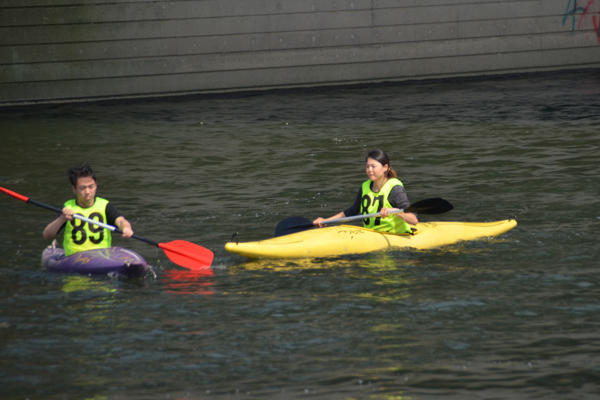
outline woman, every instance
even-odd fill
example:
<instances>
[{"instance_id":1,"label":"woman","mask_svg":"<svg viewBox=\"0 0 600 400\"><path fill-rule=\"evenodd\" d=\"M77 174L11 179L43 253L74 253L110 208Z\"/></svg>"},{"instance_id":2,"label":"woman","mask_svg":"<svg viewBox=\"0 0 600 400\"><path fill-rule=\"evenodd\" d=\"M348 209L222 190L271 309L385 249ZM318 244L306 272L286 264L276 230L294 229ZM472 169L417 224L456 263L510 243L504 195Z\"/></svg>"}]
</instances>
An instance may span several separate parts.
<instances>
[{"instance_id":1,"label":"woman","mask_svg":"<svg viewBox=\"0 0 600 400\"><path fill-rule=\"evenodd\" d=\"M381 217L363 219L364 227L380 231L399 233L411 233L410 225L416 225L419 221L414 213L399 213L388 216L389 212L396 208L405 209L410 205L403 186L395 171L391 168L388 155L382 150L372 150L366 158L366 172L369 180L365 181L360 189L353 205L344 211L326 219L318 218L312 222L317 227L326 226L327 221L354 215L380 213Z\"/></svg>"}]
</instances>

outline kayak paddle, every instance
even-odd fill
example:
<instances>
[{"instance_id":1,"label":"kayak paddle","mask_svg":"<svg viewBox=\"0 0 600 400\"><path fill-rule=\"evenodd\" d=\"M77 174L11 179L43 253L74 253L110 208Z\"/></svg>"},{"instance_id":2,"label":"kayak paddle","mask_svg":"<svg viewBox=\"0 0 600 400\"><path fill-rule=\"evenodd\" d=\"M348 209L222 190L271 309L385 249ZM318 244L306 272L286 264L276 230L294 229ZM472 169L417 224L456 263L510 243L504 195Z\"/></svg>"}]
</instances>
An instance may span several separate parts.
<instances>
[{"instance_id":1,"label":"kayak paddle","mask_svg":"<svg viewBox=\"0 0 600 400\"><path fill-rule=\"evenodd\" d=\"M399 213L417 213L433 215L447 212L453 209L453 206L446 200L442 198L430 198L413 203L407 208L403 210L399 209L389 212L388 215ZM292 217L281 221L277 226L274 237L295 233L314 228L313 221L300 217ZM327 225L334 223L339 223L369 218L378 217L381 213L375 213L371 214L365 214L335 219L327 221Z\"/></svg>"},{"instance_id":2,"label":"kayak paddle","mask_svg":"<svg viewBox=\"0 0 600 400\"><path fill-rule=\"evenodd\" d=\"M211 266L214 256L213 252L194 243L178 240L167 243L160 243L133 234L132 238L145 242L163 249L168 258L174 263L185 268L192 270L199 270L207 268ZM62 209L26 197L4 188L0 187L1 191L22 201L36 205L58 213L62 213ZM117 233L124 233L116 227L93 220L76 213L73 217L101 227Z\"/></svg>"}]
</instances>

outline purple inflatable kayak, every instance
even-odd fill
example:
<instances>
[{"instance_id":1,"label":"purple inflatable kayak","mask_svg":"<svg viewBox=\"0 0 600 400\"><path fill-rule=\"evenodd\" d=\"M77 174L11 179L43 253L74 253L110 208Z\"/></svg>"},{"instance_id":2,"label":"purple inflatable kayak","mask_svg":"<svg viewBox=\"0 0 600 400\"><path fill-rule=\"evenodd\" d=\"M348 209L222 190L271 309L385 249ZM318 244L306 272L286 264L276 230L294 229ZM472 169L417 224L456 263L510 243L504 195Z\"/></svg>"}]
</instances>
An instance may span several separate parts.
<instances>
[{"instance_id":1,"label":"purple inflatable kayak","mask_svg":"<svg viewBox=\"0 0 600 400\"><path fill-rule=\"evenodd\" d=\"M146 261L138 254L125 248L118 247L114 247L84 251L68 256L64 256L64 249L53 246L49 246L42 252L42 263L50 272L75 273L87 275L102 275L113 274L121 276L139 276L145 274L147 267Z\"/></svg>"}]
</instances>

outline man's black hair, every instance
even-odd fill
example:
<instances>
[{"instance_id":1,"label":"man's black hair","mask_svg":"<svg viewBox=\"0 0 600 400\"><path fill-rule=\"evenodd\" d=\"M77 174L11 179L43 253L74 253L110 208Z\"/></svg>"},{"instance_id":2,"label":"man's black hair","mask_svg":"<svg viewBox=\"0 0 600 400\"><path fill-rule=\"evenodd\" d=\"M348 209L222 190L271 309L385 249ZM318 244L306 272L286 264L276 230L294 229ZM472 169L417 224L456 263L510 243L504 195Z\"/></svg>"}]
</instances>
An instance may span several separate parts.
<instances>
[{"instance_id":1,"label":"man's black hair","mask_svg":"<svg viewBox=\"0 0 600 400\"><path fill-rule=\"evenodd\" d=\"M81 163L68 169L68 174L69 180L74 188L77 184L78 178L85 177L90 177L96 182L95 174L91 167L87 164Z\"/></svg>"}]
</instances>

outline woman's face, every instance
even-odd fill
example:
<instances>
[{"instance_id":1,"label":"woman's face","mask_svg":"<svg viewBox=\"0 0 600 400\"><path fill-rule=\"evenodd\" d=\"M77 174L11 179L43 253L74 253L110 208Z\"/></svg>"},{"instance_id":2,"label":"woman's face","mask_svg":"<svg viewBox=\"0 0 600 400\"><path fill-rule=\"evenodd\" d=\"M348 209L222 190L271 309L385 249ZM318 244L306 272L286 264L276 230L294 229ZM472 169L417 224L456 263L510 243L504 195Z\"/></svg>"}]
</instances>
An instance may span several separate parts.
<instances>
[{"instance_id":1,"label":"woman's face","mask_svg":"<svg viewBox=\"0 0 600 400\"><path fill-rule=\"evenodd\" d=\"M379 162L371 158L368 158L366 164L366 172L370 180L374 182L384 177L389 167L387 164L383 165Z\"/></svg>"}]
</instances>

